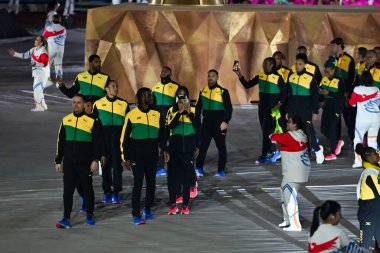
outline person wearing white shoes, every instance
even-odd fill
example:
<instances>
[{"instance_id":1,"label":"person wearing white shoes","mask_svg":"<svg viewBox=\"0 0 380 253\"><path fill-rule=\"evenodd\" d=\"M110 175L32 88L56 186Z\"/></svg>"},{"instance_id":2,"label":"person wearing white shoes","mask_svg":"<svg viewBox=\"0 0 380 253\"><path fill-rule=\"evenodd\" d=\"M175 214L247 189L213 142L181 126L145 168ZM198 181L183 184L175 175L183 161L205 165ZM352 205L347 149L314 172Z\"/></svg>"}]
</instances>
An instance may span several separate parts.
<instances>
[{"instance_id":1,"label":"person wearing white shoes","mask_svg":"<svg viewBox=\"0 0 380 253\"><path fill-rule=\"evenodd\" d=\"M61 25L61 15L55 14L52 19L53 24L47 27L43 32L42 36L47 39L49 47L49 53L50 63L54 65L56 76L57 79L62 79L63 74L62 69L62 63L64 51L66 35L66 28Z\"/></svg>"},{"instance_id":2,"label":"person wearing white shoes","mask_svg":"<svg viewBox=\"0 0 380 253\"><path fill-rule=\"evenodd\" d=\"M360 246L354 241L349 239L349 238L343 229L339 228L338 225L342 216L341 211L341 207L339 203L335 201L327 200L319 207L315 208L312 222L310 230L310 237L308 241L308 252L313 253L330 253L335 252L358 253L368 253L373 252ZM320 225L320 219L324 222Z\"/></svg>"},{"instance_id":3,"label":"person wearing white shoes","mask_svg":"<svg viewBox=\"0 0 380 253\"><path fill-rule=\"evenodd\" d=\"M367 141L368 146L373 148L377 151L377 137L380 126L380 112L379 108L380 102L380 91L377 87L373 86L373 79L371 73L368 71L364 71L360 80L360 85L354 88L349 103L352 107L357 107L357 111L355 129L354 148L359 143L363 143L363 138L366 133L368 134ZM352 167L357 168L362 166L362 162L360 156L356 153L354 163Z\"/></svg>"},{"instance_id":4,"label":"person wearing white shoes","mask_svg":"<svg viewBox=\"0 0 380 253\"><path fill-rule=\"evenodd\" d=\"M49 62L48 49L48 45L46 40L41 36L37 36L34 43L34 47L24 53L17 52L12 48L8 49L9 55L15 57L23 59L27 59L31 58L32 71L32 75L34 79L33 86L35 107L30 110L33 111L43 111L47 110L47 106L44 98L43 89L47 86L50 73Z\"/></svg>"},{"instance_id":5,"label":"person wearing white shoes","mask_svg":"<svg viewBox=\"0 0 380 253\"><path fill-rule=\"evenodd\" d=\"M288 80L288 97L287 118L293 116L299 116L305 122L309 136L310 134L311 145L315 152L317 164L322 164L324 160L323 147L319 145L316 137L316 133L312 122L318 119L319 107L319 102L318 85L314 76L306 71L305 65L308 61L307 56L301 53L296 55L296 65L295 63L296 72L291 74Z\"/></svg>"},{"instance_id":6,"label":"person wearing white shoes","mask_svg":"<svg viewBox=\"0 0 380 253\"><path fill-rule=\"evenodd\" d=\"M286 231L302 231L302 227L299 220L298 201L297 197L299 188L301 184L308 182L310 167L310 162L309 155L311 150L306 127L301 118L297 116L293 116L288 119L287 124L287 128L288 132L280 134L276 133L270 136L271 141L281 145L280 151L281 151L282 172L283 178L281 185L281 201L283 212L283 217L284 221L278 226Z\"/></svg>"}]
</instances>

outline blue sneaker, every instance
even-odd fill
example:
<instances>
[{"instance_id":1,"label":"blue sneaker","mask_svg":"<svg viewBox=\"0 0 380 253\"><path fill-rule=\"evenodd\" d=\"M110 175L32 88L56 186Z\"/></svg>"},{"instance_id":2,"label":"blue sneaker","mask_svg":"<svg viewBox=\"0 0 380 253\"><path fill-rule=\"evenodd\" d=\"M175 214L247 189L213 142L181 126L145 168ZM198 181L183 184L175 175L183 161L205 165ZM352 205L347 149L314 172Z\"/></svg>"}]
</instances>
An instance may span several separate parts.
<instances>
[{"instance_id":1,"label":"blue sneaker","mask_svg":"<svg viewBox=\"0 0 380 253\"><path fill-rule=\"evenodd\" d=\"M144 217L145 215L145 220L153 220L154 218L154 217L150 210L144 209L143 212Z\"/></svg>"},{"instance_id":2,"label":"blue sneaker","mask_svg":"<svg viewBox=\"0 0 380 253\"><path fill-rule=\"evenodd\" d=\"M115 204L121 204L121 199L119 195L114 194L113 196L112 194L112 203Z\"/></svg>"},{"instance_id":3,"label":"blue sneaker","mask_svg":"<svg viewBox=\"0 0 380 253\"><path fill-rule=\"evenodd\" d=\"M224 177L225 176L225 172L223 171L218 172L220 171L216 172L214 176L217 177Z\"/></svg>"},{"instance_id":4,"label":"blue sneaker","mask_svg":"<svg viewBox=\"0 0 380 253\"><path fill-rule=\"evenodd\" d=\"M203 169L199 168L195 168L195 172L197 177L204 177L204 173Z\"/></svg>"},{"instance_id":5,"label":"blue sneaker","mask_svg":"<svg viewBox=\"0 0 380 253\"><path fill-rule=\"evenodd\" d=\"M112 195L111 194L107 194L102 200L103 203L112 203Z\"/></svg>"},{"instance_id":6,"label":"blue sneaker","mask_svg":"<svg viewBox=\"0 0 380 253\"><path fill-rule=\"evenodd\" d=\"M91 225L89 226L95 225L95 216L93 215L87 215L86 225Z\"/></svg>"},{"instance_id":7,"label":"blue sneaker","mask_svg":"<svg viewBox=\"0 0 380 253\"><path fill-rule=\"evenodd\" d=\"M277 152L274 152L270 158L269 158L271 163L276 163L277 160L281 158L281 152L279 151L275 151Z\"/></svg>"},{"instance_id":8,"label":"blue sneaker","mask_svg":"<svg viewBox=\"0 0 380 253\"><path fill-rule=\"evenodd\" d=\"M140 225L145 224L145 220L140 217L136 216L134 216L133 219L133 223L136 225Z\"/></svg>"},{"instance_id":9,"label":"blue sneaker","mask_svg":"<svg viewBox=\"0 0 380 253\"><path fill-rule=\"evenodd\" d=\"M156 176L165 176L167 174L164 168L161 168L156 171Z\"/></svg>"},{"instance_id":10,"label":"blue sneaker","mask_svg":"<svg viewBox=\"0 0 380 253\"><path fill-rule=\"evenodd\" d=\"M268 163L269 161L270 160L266 157L260 156L258 160L255 161L255 164L258 165L263 165Z\"/></svg>"},{"instance_id":11,"label":"blue sneaker","mask_svg":"<svg viewBox=\"0 0 380 253\"><path fill-rule=\"evenodd\" d=\"M60 221L57 221L56 224L56 228L59 228L64 229L62 228L68 229L72 227L72 226L69 219L64 218Z\"/></svg>"},{"instance_id":12,"label":"blue sneaker","mask_svg":"<svg viewBox=\"0 0 380 253\"><path fill-rule=\"evenodd\" d=\"M84 205L84 201L83 197L80 197L80 204L81 208L80 209L80 213L83 213L81 214L86 213L87 213L87 210Z\"/></svg>"}]
</instances>

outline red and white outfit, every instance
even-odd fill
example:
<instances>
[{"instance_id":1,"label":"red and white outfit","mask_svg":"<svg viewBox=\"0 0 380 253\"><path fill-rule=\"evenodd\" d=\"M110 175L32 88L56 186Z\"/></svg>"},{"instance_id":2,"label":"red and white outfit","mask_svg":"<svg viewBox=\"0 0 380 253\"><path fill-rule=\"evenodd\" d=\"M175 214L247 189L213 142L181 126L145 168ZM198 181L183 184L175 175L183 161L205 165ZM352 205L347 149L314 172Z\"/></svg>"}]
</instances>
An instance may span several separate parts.
<instances>
[{"instance_id":1,"label":"red and white outfit","mask_svg":"<svg viewBox=\"0 0 380 253\"><path fill-rule=\"evenodd\" d=\"M43 93L43 89L44 89L47 83L48 79L50 75L49 60L49 56L44 46L39 48L35 47L24 53L15 52L14 57L23 59L27 59L31 58L32 68L32 75L34 79L33 88L34 94L35 108L31 111L43 111L47 109L47 105L46 105Z\"/></svg>"},{"instance_id":2,"label":"red and white outfit","mask_svg":"<svg viewBox=\"0 0 380 253\"><path fill-rule=\"evenodd\" d=\"M274 134L270 137L272 141L281 145L280 151L281 151L282 172L283 178L281 185L281 196L284 221L278 226L283 227L288 227L283 230L290 231L301 231L302 229L299 219L298 202L297 196L300 184L308 182L308 179L310 171L310 162L307 150L307 145L308 143L306 134L301 129L294 131L290 131L286 133L278 134Z\"/></svg>"},{"instance_id":3,"label":"red and white outfit","mask_svg":"<svg viewBox=\"0 0 380 253\"><path fill-rule=\"evenodd\" d=\"M340 228L336 226L329 224L321 224L315 232L309 239L308 248L309 253L338 253L342 252L351 253L369 253L373 251L365 249L361 247L355 242L349 239L345 232Z\"/></svg>"},{"instance_id":4,"label":"red and white outfit","mask_svg":"<svg viewBox=\"0 0 380 253\"><path fill-rule=\"evenodd\" d=\"M354 88L354 90L349 101L349 104L354 107L357 107L357 111L355 129L354 148L359 143L363 143L363 138L366 133L368 133L368 137L367 145L377 150L377 137L380 126L380 112L379 108L380 102L380 92L378 88L374 86L367 87L362 85ZM355 155L355 162L353 167L361 167L362 163L359 155Z\"/></svg>"},{"instance_id":5,"label":"red and white outfit","mask_svg":"<svg viewBox=\"0 0 380 253\"><path fill-rule=\"evenodd\" d=\"M66 28L59 24L52 24L46 28L42 35L44 37L47 39L49 48L50 64L54 64L56 75L56 77L62 77L63 73L62 68L62 62L63 58L64 50L66 35Z\"/></svg>"}]
</instances>

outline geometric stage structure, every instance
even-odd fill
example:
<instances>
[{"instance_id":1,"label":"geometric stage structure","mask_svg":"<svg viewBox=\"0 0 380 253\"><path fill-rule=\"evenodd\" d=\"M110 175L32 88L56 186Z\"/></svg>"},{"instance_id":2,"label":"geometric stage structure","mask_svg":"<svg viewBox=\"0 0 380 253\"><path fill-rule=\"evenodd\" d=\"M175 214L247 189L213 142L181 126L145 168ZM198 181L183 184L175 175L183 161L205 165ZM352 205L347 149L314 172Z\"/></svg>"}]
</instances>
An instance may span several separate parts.
<instances>
[{"instance_id":1,"label":"geometric stage structure","mask_svg":"<svg viewBox=\"0 0 380 253\"><path fill-rule=\"evenodd\" d=\"M120 97L134 103L136 90L143 86L150 87L159 81L161 67L167 65L173 70L173 80L189 88L192 100L197 98L200 89L207 84L207 69L218 69L220 78L219 83L229 90L233 104L245 104L252 100L258 100L258 91L256 87L248 92L240 83L237 77L232 71L233 60L239 60L242 72L247 79L253 77L260 69L264 58L279 50L287 55L286 65L290 67L294 63L296 48L300 45L305 45L309 52L309 59L321 66L331 53L329 42L335 37L341 37L345 40L346 51L355 57L357 47L362 46L372 48L380 44L380 17L379 8L374 7L360 8L313 6L308 7L292 6L254 6L250 5L220 6L155 6L123 4L90 9L87 16L85 57L87 65L87 56L96 53L101 57L103 65L102 71L118 81Z\"/></svg>"}]
</instances>

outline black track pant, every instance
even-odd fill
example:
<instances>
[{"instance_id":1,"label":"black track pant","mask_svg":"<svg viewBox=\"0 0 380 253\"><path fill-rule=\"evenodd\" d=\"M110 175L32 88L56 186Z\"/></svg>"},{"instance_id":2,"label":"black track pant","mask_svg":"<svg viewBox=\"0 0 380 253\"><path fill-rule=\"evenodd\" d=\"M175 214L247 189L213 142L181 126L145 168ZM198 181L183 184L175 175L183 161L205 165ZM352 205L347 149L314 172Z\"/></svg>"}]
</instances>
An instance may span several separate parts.
<instances>
[{"instance_id":1,"label":"black track pant","mask_svg":"<svg viewBox=\"0 0 380 253\"><path fill-rule=\"evenodd\" d=\"M221 132L220 128L220 124L215 124L215 122L203 122L201 129L201 144L198 158L196 164L197 168L203 168L204 163L209 146L212 139L214 139L219 154L218 165L218 171L220 172L225 171L226 162L227 160L226 137L226 132Z\"/></svg>"},{"instance_id":2,"label":"black track pant","mask_svg":"<svg viewBox=\"0 0 380 253\"><path fill-rule=\"evenodd\" d=\"M372 209L379 208L374 206L374 207L370 209L366 208L361 208L360 204L359 206L358 211L358 213L357 213L360 226L360 240L361 246L367 249L369 248L372 242L373 237L375 237L376 241L380 241L380 216L379 211L374 210L370 210Z\"/></svg>"},{"instance_id":3,"label":"black track pant","mask_svg":"<svg viewBox=\"0 0 380 253\"><path fill-rule=\"evenodd\" d=\"M92 215L94 210L94 193L92 185L92 174L90 171L90 165L83 165L63 163L63 178L64 190L63 194L64 204L64 218L69 219L72 211L73 199L73 194L78 183L83 191L84 205L87 210L87 215Z\"/></svg>"},{"instance_id":4,"label":"black track pant","mask_svg":"<svg viewBox=\"0 0 380 253\"><path fill-rule=\"evenodd\" d=\"M351 141L353 141L355 136L355 129L356 115L357 111L356 107L346 107L345 105L343 112L343 116L347 129L348 137L349 137ZM339 131L341 130L341 122L338 127ZM341 138L340 134L338 135L339 139Z\"/></svg>"},{"instance_id":5,"label":"black track pant","mask_svg":"<svg viewBox=\"0 0 380 253\"><path fill-rule=\"evenodd\" d=\"M340 133L337 132L340 131L339 126L339 122L341 122L341 114L336 112L336 109L331 106L330 107L328 103L323 109L323 110L321 122L321 133L327 137L329 139L330 143L330 152L331 154L335 154L335 149L337 145L339 140L338 138L340 134Z\"/></svg>"},{"instance_id":6,"label":"black track pant","mask_svg":"<svg viewBox=\"0 0 380 253\"><path fill-rule=\"evenodd\" d=\"M118 195L121 190L122 192L122 174L123 168L121 164L121 160L120 151L119 149L115 149L107 154L107 160L106 164L102 167L102 187L105 195L109 194L114 193L112 194ZM111 186L113 186L113 190L112 192Z\"/></svg>"},{"instance_id":7,"label":"black track pant","mask_svg":"<svg viewBox=\"0 0 380 253\"><path fill-rule=\"evenodd\" d=\"M259 120L263 136L262 137L262 149L261 156L265 157L269 154L270 154L275 150L272 150L272 143L269 137L270 134L273 134L275 127L275 120L271 115L271 108L267 108L262 106L259 106L259 111L258 109L259 115Z\"/></svg>"},{"instance_id":8,"label":"black track pant","mask_svg":"<svg viewBox=\"0 0 380 253\"><path fill-rule=\"evenodd\" d=\"M135 216L140 217L140 207L141 193L143 185L144 176L146 180L146 197L145 208L150 211L150 207L153 205L155 197L156 179L156 168L157 162L132 161L132 170L134 178L134 184L132 192L132 215Z\"/></svg>"},{"instance_id":9,"label":"black track pant","mask_svg":"<svg viewBox=\"0 0 380 253\"><path fill-rule=\"evenodd\" d=\"M312 120L308 120L306 121L306 125L311 141L311 146L315 151L319 151L320 149L320 148L317 141L316 137L316 133L313 125Z\"/></svg>"},{"instance_id":10,"label":"black track pant","mask_svg":"<svg viewBox=\"0 0 380 253\"><path fill-rule=\"evenodd\" d=\"M170 160L168 164L168 175L167 173L169 196L171 204L175 204L177 195L183 195L183 205L186 206L188 205L190 196L190 187L196 184L194 180L195 178L194 164L193 160L194 160L194 152L188 153L176 153L172 152L171 155Z\"/></svg>"}]
</instances>

